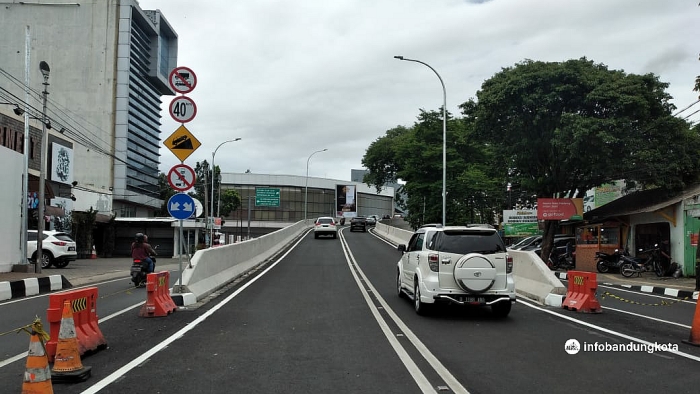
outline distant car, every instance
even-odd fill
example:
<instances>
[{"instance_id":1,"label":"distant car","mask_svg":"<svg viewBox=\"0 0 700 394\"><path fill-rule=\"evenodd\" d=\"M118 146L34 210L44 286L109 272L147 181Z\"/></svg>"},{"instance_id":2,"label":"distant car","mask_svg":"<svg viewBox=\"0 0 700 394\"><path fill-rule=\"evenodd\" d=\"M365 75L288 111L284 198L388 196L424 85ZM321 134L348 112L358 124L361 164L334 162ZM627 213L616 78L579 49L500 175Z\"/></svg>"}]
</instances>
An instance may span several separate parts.
<instances>
[{"instance_id":1,"label":"distant car","mask_svg":"<svg viewBox=\"0 0 700 394\"><path fill-rule=\"evenodd\" d=\"M337 238L337 228L336 223L334 218L330 217L318 217L314 223L314 238L317 239L321 236L329 235L333 238Z\"/></svg>"},{"instance_id":2,"label":"distant car","mask_svg":"<svg viewBox=\"0 0 700 394\"><path fill-rule=\"evenodd\" d=\"M367 218L363 216L356 216L351 219L350 226L350 231L352 232L356 230L361 230L362 232L366 232L367 230Z\"/></svg>"},{"instance_id":3,"label":"distant car","mask_svg":"<svg viewBox=\"0 0 700 394\"><path fill-rule=\"evenodd\" d=\"M377 221L375 217L374 216L370 216L366 218L367 226L372 227L376 226Z\"/></svg>"},{"instance_id":4,"label":"distant car","mask_svg":"<svg viewBox=\"0 0 700 394\"><path fill-rule=\"evenodd\" d=\"M46 230L42 232L42 257L41 268L47 268L52 265L58 268L64 268L71 262L77 259L76 243L72 239L69 234L63 232ZM37 250L38 230L28 230L27 245L27 258L36 262L37 254Z\"/></svg>"},{"instance_id":5,"label":"distant car","mask_svg":"<svg viewBox=\"0 0 700 394\"><path fill-rule=\"evenodd\" d=\"M382 219L391 219L391 216L387 214L383 215Z\"/></svg>"}]
</instances>

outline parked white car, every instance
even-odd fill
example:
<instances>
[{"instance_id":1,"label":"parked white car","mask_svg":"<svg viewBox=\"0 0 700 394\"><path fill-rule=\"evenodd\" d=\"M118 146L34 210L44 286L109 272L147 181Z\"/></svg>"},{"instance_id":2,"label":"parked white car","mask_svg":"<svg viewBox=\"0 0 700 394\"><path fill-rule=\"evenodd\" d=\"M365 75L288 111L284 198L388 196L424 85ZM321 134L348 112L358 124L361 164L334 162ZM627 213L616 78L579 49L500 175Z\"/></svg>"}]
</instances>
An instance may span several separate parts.
<instances>
[{"instance_id":1,"label":"parked white car","mask_svg":"<svg viewBox=\"0 0 700 394\"><path fill-rule=\"evenodd\" d=\"M71 262L77 259L76 243L72 239L69 234L63 232L46 230L42 232L42 257L41 268L47 268L52 265L58 268L64 268ZM36 262L38 232L37 230L28 230L27 247L27 258Z\"/></svg>"},{"instance_id":2,"label":"parked white car","mask_svg":"<svg viewBox=\"0 0 700 394\"><path fill-rule=\"evenodd\" d=\"M506 253L506 248L496 229L480 227L454 226L444 227L438 224L419 228L413 235L407 245L398 245L398 249L403 254L397 265L397 291L399 296L406 296L413 301L415 311L419 314L424 314L431 305L437 302L441 302L465 305L489 305L494 315L504 317L508 315L512 305L516 300L515 285L513 275L513 259Z\"/></svg>"}]
</instances>

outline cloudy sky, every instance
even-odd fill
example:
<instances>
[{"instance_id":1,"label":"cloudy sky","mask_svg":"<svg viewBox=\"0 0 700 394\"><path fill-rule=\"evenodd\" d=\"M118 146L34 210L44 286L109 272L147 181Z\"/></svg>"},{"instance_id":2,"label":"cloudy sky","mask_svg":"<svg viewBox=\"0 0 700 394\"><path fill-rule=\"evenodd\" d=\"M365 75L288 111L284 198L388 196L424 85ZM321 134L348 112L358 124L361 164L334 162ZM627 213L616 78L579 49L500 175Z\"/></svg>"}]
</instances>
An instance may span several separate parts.
<instances>
[{"instance_id":1,"label":"cloudy sky","mask_svg":"<svg viewBox=\"0 0 700 394\"><path fill-rule=\"evenodd\" d=\"M443 102L442 88L436 75L425 65L393 59L396 54L428 63L440 74L446 87L448 112L460 116L458 105L475 96L484 81L503 68L524 60L561 61L583 57L626 72L640 74L652 72L671 85L668 90L679 111L698 100L698 93L692 91L695 76L700 74L699 11L698 0L429 0L374 0L370 1L276 0L235 1L227 0L139 0L142 9L160 9L179 36L178 65L191 68L197 75L197 88L187 95L197 103L198 115L186 126L203 145L184 162L192 166L198 161L211 161L212 153L222 141L239 137L243 140L225 144L217 151L215 161L225 173L250 171L254 173L305 175L307 159L315 150L329 149L312 157L308 176L350 180L350 169L362 168L361 160L369 144L397 125L412 126L421 109L439 110ZM171 97L164 97L163 140L180 126L167 115ZM166 172L180 161L168 150L161 148L161 171ZM678 115L684 117L700 108L699 104ZM700 112L688 119L700 121Z\"/></svg>"}]
</instances>

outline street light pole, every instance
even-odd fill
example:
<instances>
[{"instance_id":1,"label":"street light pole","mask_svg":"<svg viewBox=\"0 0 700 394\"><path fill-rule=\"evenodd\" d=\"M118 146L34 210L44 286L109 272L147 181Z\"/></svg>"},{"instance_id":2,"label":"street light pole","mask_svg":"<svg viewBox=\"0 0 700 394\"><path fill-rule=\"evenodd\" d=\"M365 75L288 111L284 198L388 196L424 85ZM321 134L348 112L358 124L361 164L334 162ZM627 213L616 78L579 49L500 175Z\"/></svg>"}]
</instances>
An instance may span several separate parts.
<instances>
[{"instance_id":1,"label":"street light pole","mask_svg":"<svg viewBox=\"0 0 700 394\"><path fill-rule=\"evenodd\" d=\"M45 177L47 156L48 144L48 137L46 127L46 110L48 93L47 89L49 85L48 81L50 72L50 67L45 61L41 61L39 66L43 77L43 82L44 88L43 92L42 119L42 138L40 147L41 151L41 155L38 203L38 219L37 246L35 272L42 273L43 249L43 234L45 223L44 219L45 211Z\"/></svg>"},{"instance_id":2,"label":"street light pole","mask_svg":"<svg viewBox=\"0 0 700 394\"><path fill-rule=\"evenodd\" d=\"M442 222L443 226L446 225L446 155L446 91L444 83L441 77L435 69L428 64L424 62L418 60L405 58L402 56L394 56L395 59L401 60L415 62L422 64L428 67L436 74L439 79L442 86L443 92L443 168L442 191Z\"/></svg>"},{"instance_id":3,"label":"street light pole","mask_svg":"<svg viewBox=\"0 0 700 394\"><path fill-rule=\"evenodd\" d=\"M306 222L307 216L307 210L308 188L308 182L309 162L311 158L311 157L317 153L327 151L327 148L313 152L307 159L306 170L305 194L304 207L304 219Z\"/></svg>"},{"instance_id":4,"label":"street light pole","mask_svg":"<svg viewBox=\"0 0 700 394\"><path fill-rule=\"evenodd\" d=\"M241 138L237 138L225 141L219 144L213 152L212 155L212 161L211 192L211 210L210 210L212 217L212 221L211 225L210 234L209 246L212 247L213 245L214 223L213 224L214 208L214 193L215 173L215 169L214 162L216 153L221 146L227 143L241 140Z\"/></svg>"}]
</instances>

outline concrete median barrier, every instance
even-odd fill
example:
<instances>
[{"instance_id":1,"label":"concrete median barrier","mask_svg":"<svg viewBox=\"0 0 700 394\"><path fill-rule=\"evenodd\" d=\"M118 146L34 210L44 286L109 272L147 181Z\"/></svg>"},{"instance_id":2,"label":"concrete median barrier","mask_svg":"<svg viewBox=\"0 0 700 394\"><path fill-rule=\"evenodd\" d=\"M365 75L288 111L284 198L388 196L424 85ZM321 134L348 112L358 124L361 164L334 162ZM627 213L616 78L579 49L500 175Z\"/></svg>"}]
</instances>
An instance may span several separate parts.
<instances>
[{"instance_id":1,"label":"concrete median barrier","mask_svg":"<svg viewBox=\"0 0 700 394\"><path fill-rule=\"evenodd\" d=\"M304 221L300 221L292 225L260 237L238 243L197 251L192 258L189 266L182 271L182 285L186 291L180 293L172 292L171 296L176 304L180 306L188 305L202 299L232 281L237 277L274 256L311 227ZM179 282L172 287L175 289L181 287Z\"/></svg>"},{"instance_id":2,"label":"concrete median barrier","mask_svg":"<svg viewBox=\"0 0 700 394\"><path fill-rule=\"evenodd\" d=\"M513 268L516 290L519 295L535 301L541 304L560 307L567 290L562 283L546 265L538 255L531 251L508 250L508 254L513 258Z\"/></svg>"}]
</instances>

